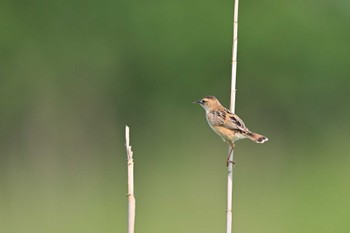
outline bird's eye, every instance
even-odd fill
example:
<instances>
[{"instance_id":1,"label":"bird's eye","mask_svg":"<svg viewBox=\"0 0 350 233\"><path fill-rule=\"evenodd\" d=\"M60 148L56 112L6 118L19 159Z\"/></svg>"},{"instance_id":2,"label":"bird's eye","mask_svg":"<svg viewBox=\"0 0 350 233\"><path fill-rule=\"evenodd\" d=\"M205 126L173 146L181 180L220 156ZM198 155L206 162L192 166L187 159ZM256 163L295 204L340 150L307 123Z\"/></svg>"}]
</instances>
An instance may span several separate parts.
<instances>
[{"instance_id":1,"label":"bird's eye","mask_svg":"<svg viewBox=\"0 0 350 233\"><path fill-rule=\"evenodd\" d=\"M208 101L202 99L201 102L203 104Z\"/></svg>"}]
</instances>

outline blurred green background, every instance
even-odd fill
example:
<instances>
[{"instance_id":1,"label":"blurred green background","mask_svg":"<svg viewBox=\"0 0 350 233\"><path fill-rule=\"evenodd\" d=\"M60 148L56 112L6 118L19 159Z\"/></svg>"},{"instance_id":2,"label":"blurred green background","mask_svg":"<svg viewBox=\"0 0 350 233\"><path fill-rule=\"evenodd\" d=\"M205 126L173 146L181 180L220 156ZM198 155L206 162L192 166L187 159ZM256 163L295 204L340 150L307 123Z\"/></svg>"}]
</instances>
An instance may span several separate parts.
<instances>
[{"instance_id":1,"label":"blurred green background","mask_svg":"<svg viewBox=\"0 0 350 233\"><path fill-rule=\"evenodd\" d=\"M125 123L130 126L135 162L135 188L137 205L136 232L199 233L225 232L226 212L226 168L225 163L228 146L207 126L203 109L191 102L207 95L216 95L224 105L229 106L233 1L109 1L13 1L3 0L0 4L0 233L68 233L127 232L127 175L124 133ZM236 112L250 128L269 137L269 143L258 145L247 140L237 143L234 194L234 232L284 233L295 232L350 232L350 166L349 121L350 2L344 0L276 1L260 1L244 0L240 2L237 96Z\"/></svg>"}]
</instances>

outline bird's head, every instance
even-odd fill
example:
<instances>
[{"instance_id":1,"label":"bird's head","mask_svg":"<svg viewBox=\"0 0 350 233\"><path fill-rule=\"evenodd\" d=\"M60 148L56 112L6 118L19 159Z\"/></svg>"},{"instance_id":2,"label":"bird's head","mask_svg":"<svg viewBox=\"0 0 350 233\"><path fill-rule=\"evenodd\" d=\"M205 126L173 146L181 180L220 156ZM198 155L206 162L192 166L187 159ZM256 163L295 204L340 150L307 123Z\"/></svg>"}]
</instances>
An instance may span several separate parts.
<instances>
[{"instance_id":1,"label":"bird's head","mask_svg":"<svg viewBox=\"0 0 350 233\"><path fill-rule=\"evenodd\" d=\"M212 96L207 96L199 100L192 103L197 103L199 104L207 111L218 109L222 108L222 106L219 101L218 101L216 97Z\"/></svg>"}]
</instances>

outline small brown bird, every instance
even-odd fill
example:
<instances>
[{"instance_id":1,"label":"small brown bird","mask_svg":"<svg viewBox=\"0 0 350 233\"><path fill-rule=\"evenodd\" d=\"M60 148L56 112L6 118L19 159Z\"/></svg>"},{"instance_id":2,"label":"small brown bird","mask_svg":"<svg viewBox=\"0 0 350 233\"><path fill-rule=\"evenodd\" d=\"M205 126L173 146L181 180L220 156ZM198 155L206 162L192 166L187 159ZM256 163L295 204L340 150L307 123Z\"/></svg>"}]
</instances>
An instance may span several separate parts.
<instances>
[{"instance_id":1,"label":"small brown bird","mask_svg":"<svg viewBox=\"0 0 350 233\"><path fill-rule=\"evenodd\" d=\"M234 161L229 161L230 155L232 151L234 146L234 142L241 139L247 138L257 143L263 143L269 140L268 138L262 135L255 133L251 131L246 127L244 123L237 115L232 113L227 109L223 107L216 97L212 96L206 96L200 100L192 103L197 103L201 105L205 109L206 113L206 118L210 127L226 142L232 147L228 155L227 164Z\"/></svg>"}]
</instances>

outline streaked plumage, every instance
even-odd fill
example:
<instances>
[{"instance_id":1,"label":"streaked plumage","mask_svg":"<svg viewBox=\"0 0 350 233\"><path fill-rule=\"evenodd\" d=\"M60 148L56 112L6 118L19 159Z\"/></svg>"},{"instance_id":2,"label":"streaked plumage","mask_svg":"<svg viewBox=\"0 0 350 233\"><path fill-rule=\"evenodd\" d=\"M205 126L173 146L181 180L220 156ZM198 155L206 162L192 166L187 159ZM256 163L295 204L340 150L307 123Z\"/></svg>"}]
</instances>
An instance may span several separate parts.
<instances>
[{"instance_id":1,"label":"streaked plumage","mask_svg":"<svg viewBox=\"0 0 350 233\"><path fill-rule=\"evenodd\" d=\"M246 127L244 123L237 115L232 113L227 109L221 105L219 101L213 96L206 96L200 100L193 103L198 103L205 109L206 113L206 118L210 127L225 141L233 148L234 146L234 142L241 139L248 138L253 141L257 143L263 143L269 140L265 136L255 133L251 131Z\"/></svg>"}]
</instances>

